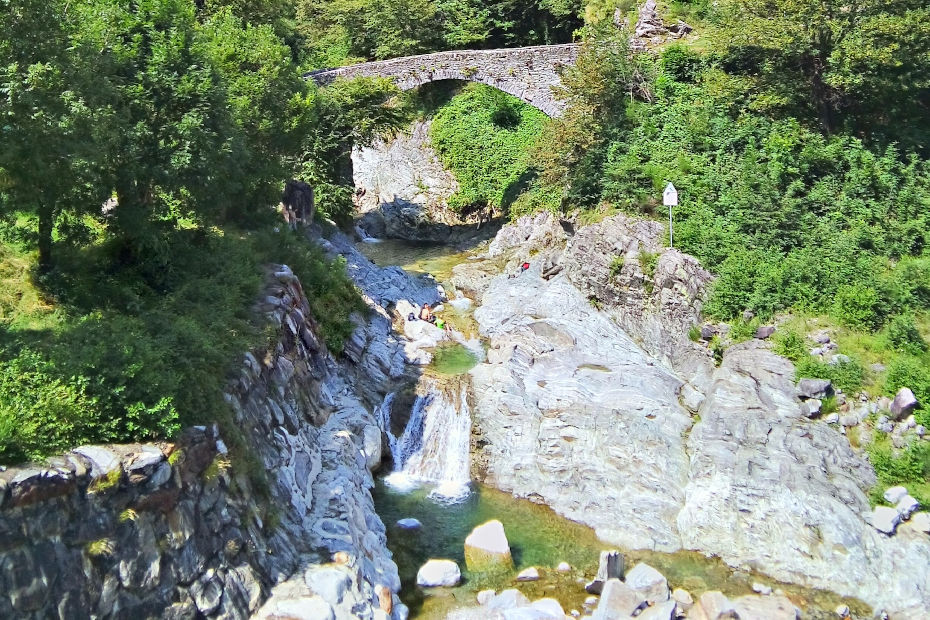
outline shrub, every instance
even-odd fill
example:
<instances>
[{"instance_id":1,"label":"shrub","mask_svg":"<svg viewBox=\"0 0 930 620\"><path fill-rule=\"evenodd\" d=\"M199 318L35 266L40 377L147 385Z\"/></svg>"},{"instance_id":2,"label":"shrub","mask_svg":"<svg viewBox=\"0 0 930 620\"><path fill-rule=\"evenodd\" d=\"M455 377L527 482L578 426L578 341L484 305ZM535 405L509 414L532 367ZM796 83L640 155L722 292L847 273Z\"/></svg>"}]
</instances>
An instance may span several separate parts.
<instances>
[{"instance_id":1,"label":"shrub","mask_svg":"<svg viewBox=\"0 0 930 620\"><path fill-rule=\"evenodd\" d=\"M825 364L808 355L796 362L796 378L808 377L813 378L828 379L837 387L848 393L858 390L862 385L865 373L863 368L857 360L853 359L848 362L836 364Z\"/></svg>"},{"instance_id":2,"label":"shrub","mask_svg":"<svg viewBox=\"0 0 930 620\"><path fill-rule=\"evenodd\" d=\"M896 315L890 320L885 329L885 338L890 348L896 351L913 355L918 355L928 350L927 344L922 337L915 324L913 317L909 315Z\"/></svg>"},{"instance_id":3,"label":"shrub","mask_svg":"<svg viewBox=\"0 0 930 620\"><path fill-rule=\"evenodd\" d=\"M775 333L774 344L774 353L796 362L809 356L804 337L791 329Z\"/></svg>"},{"instance_id":4,"label":"shrub","mask_svg":"<svg viewBox=\"0 0 930 620\"><path fill-rule=\"evenodd\" d=\"M897 452L889 445L887 438L877 438L868 449L869 460L872 464L881 483L887 486L898 485L920 485L930 480L930 444L922 441L917 441L910 444L904 449ZM930 497L915 497L925 506L930 501Z\"/></svg>"},{"instance_id":5,"label":"shrub","mask_svg":"<svg viewBox=\"0 0 930 620\"><path fill-rule=\"evenodd\" d=\"M855 285L842 285L838 288L833 305L833 315L844 325L858 329L874 329L881 325L883 318L881 303L878 292L872 287L857 284Z\"/></svg>"}]
</instances>

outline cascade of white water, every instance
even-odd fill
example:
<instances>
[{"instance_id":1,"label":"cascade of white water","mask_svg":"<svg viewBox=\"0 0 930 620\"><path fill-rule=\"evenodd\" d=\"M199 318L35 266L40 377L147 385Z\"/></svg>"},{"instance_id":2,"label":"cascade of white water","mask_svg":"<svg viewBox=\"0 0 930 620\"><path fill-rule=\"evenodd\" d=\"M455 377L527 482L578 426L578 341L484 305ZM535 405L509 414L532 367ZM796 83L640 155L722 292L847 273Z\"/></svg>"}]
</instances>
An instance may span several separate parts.
<instances>
[{"instance_id":1,"label":"cascade of white water","mask_svg":"<svg viewBox=\"0 0 930 620\"><path fill-rule=\"evenodd\" d=\"M392 451L394 462L394 472L386 478L386 482L398 488L410 488L423 483L435 485L429 496L448 501L461 500L469 494L470 470L469 451L470 443L471 419L467 401L467 385L463 383L457 393L448 394L440 391L431 392L416 399L407 425L402 435L393 442Z\"/></svg>"},{"instance_id":2,"label":"cascade of white water","mask_svg":"<svg viewBox=\"0 0 930 620\"><path fill-rule=\"evenodd\" d=\"M377 418L380 423L382 430L387 438L391 454L393 460L395 455L396 445L396 438L391 431L391 412L396 393L392 392L386 395L377 412Z\"/></svg>"}]
</instances>

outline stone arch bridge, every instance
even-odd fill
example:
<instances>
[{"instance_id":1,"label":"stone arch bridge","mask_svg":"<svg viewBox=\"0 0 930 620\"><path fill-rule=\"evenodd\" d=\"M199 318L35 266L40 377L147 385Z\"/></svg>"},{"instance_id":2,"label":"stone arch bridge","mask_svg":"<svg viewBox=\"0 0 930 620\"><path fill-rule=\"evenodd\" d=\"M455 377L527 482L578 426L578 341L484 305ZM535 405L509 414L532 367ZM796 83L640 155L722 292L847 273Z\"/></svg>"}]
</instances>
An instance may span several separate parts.
<instances>
[{"instance_id":1,"label":"stone arch bridge","mask_svg":"<svg viewBox=\"0 0 930 620\"><path fill-rule=\"evenodd\" d=\"M327 84L338 78L371 77L390 77L401 90L409 90L430 82L444 80L460 80L484 83L512 95L537 108L551 117L560 116L565 104L554 96L553 87L561 85L560 73L563 67L575 64L581 46L576 43L506 49L447 51L365 63L307 73L304 78L313 79L320 84Z\"/></svg>"}]
</instances>

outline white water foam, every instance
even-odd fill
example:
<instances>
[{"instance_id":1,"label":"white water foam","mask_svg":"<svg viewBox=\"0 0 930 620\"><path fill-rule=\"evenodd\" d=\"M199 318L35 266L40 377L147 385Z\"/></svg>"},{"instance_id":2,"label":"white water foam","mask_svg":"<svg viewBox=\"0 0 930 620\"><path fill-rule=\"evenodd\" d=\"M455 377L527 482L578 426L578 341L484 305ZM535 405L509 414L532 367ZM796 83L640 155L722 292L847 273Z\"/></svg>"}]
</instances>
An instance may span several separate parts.
<instances>
[{"instance_id":1,"label":"white water foam","mask_svg":"<svg viewBox=\"0 0 930 620\"><path fill-rule=\"evenodd\" d=\"M470 470L469 450L471 427L471 419L466 399L467 387L463 382L458 394L447 395L441 392L431 392L423 396L418 396L412 408L410 418L400 438L393 438L387 430L395 470L384 479L385 483L399 491L408 491L423 485L435 485L428 495L439 501L456 502L469 496ZM390 428L390 406L382 405L382 417L387 409L388 421L382 421L386 429Z\"/></svg>"}]
</instances>

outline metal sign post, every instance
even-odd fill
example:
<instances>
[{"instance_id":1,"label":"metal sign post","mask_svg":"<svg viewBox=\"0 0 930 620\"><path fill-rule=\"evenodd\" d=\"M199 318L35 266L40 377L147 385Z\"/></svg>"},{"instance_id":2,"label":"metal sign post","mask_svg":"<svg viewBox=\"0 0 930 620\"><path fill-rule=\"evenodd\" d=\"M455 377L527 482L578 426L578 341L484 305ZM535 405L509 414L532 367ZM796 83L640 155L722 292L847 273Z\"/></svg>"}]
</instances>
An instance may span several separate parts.
<instances>
[{"instance_id":1,"label":"metal sign post","mask_svg":"<svg viewBox=\"0 0 930 620\"><path fill-rule=\"evenodd\" d=\"M663 198L663 204L669 207L669 220L670 248L673 248L673 230L672 207L678 205L678 192L672 183L668 183L668 184L664 191Z\"/></svg>"}]
</instances>

